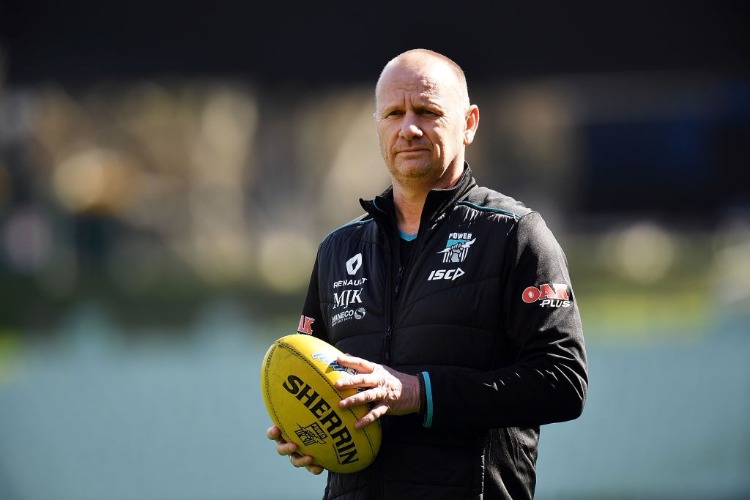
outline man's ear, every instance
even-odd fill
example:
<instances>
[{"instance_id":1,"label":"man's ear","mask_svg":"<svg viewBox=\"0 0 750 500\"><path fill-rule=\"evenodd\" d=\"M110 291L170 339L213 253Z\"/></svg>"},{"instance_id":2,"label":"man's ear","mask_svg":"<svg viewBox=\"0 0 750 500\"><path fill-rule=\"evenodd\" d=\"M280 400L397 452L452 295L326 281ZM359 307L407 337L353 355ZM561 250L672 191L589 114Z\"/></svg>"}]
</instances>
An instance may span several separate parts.
<instances>
[{"instance_id":1,"label":"man's ear","mask_svg":"<svg viewBox=\"0 0 750 500\"><path fill-rule=\"evenodd\" d=\"M478 106L474 105L471 105L467 112L466 117L466 128L464 134L464 145L468 145L472 143L475 135L478 128L479 118L479 113Z\"/></svg>"}]
</instances>

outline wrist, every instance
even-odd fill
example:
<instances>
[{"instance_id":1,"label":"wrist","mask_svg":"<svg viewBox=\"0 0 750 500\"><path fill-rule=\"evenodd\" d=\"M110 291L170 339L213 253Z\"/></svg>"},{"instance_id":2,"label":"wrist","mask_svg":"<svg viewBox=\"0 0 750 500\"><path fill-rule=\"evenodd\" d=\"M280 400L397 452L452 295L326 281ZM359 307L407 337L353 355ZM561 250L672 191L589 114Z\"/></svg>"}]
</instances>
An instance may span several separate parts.
<instances>
[{"instance_id":1,"label":"wrist","mask_svg":"<svg viewBox=\"0 0 750 500\"><path fill-rule=\"evenodd\" d=\"M421 389L420 394L420 401L424 402L419 405L423 410L419 413L423 418L423 427L428 428L432 427L433 419L433 409L432 386L429 372L423 370L419 375Z\"/></svg>"},{"instance_id":2,"label":"wrist","mask_svg":"<svg viewBox=\"0 0 750 500\"><path fill-rule=\"evenodd\" d=\"M417 412L420 416L424 416L424 414L427 408L427 400L426 395L425 382L423 372L421 372L417 375L418 381L418 408Z\"/></svg>"}]
</instances>

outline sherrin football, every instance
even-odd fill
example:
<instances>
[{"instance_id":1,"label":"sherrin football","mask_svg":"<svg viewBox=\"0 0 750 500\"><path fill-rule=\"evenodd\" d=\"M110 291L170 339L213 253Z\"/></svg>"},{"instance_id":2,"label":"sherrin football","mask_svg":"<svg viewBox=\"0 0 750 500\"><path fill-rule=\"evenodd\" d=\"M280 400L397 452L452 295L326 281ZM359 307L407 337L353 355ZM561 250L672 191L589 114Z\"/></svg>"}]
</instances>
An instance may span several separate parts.
<instances>
[{"instance_id":1,"label":"sherrin football","mask_svg":"<svg viewBox=\"0 0 750 500\"><path fill-rule=\"evenodd\" d=\"M340 400L356 393L356 389L339 390L334 386L335 381L355 371L337 364L337 357L342 353L337 348L311 335L295 333L279 338L269 348L262 362L261 375L261 386L266 407L272 421L281 431L283 439L298 444L298 453L312 456L316 463L333 472L346 473L362 470L373 462L379 450L381 442L381 429L379 420L361 429L355 429L354 424L369 411L366 405L344 408L337 406Z\"/></svg>"}]
</instances>

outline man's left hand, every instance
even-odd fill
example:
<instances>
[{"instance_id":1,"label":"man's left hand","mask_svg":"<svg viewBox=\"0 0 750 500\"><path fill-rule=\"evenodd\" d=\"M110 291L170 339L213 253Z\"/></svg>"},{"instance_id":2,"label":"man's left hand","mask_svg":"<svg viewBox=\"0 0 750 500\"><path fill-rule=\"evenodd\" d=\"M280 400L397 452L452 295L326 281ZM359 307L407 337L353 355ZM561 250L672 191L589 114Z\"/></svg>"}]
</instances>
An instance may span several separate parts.
<instances>
[{"instance_id":1,"label":"man's left hand","mask_svg":"<svg viewBox=\"0 0 750 500\"><path fill-rule=\"evenodd\" d=\"M370 411L355 424L355 428L363 428L387 413L394 415L402 415L418 412L420 404L420 390L417 376L396 371L391 368L356 357L343 354L338 357L338 363L342 366L356 370L358 374L342 378L336 382L336 387L340 389L355 388L361 390L356 394L340 401L340 407L348 407L374 403Z\"/></svg>"}]
</instances>

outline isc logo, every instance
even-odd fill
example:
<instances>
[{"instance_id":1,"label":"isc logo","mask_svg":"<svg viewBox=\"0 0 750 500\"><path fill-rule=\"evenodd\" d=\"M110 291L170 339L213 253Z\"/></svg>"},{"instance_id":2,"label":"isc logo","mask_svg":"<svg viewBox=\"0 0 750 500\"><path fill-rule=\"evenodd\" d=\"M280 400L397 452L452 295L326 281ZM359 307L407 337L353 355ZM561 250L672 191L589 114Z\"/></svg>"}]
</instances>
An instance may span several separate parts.
<instances>
[{"instance_id":1,"label":"isc logo","mask_svg":"<svg viewBox=\"0 0 750 500\"><path fill-rule=\"evenodd\" d=\"M433 270L428 277L428 281L441 280L455 280L466 273L460 268L454 269L443 269Z\"/></svg>"}]
</instances>

